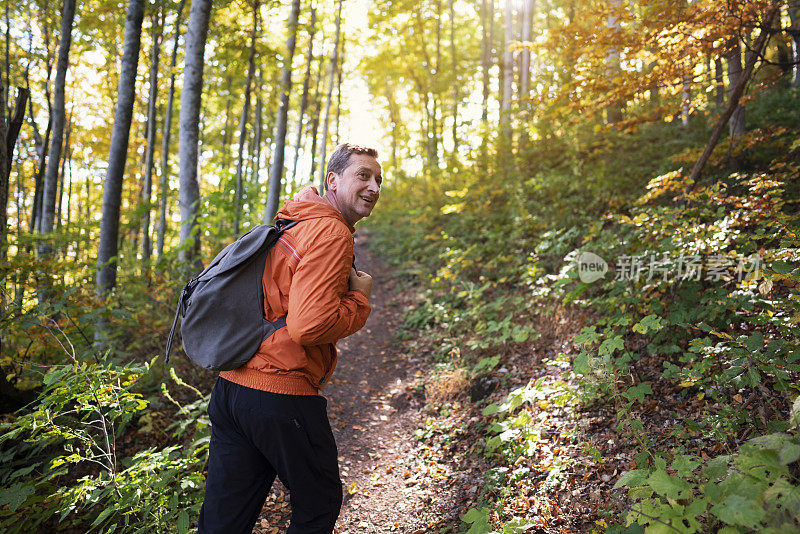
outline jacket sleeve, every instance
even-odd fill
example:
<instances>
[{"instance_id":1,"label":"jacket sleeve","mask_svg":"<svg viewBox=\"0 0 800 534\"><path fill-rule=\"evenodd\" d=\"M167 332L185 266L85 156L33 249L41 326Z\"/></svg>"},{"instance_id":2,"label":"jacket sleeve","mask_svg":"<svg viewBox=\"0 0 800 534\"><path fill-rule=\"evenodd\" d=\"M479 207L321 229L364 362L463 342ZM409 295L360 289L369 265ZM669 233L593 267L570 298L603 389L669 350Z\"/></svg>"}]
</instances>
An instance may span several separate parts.
<instances>
[{"instance_id":1,"label":"jacket sleeve","mask_svg":"<svg viewBox=\"0 0 800 534\"><path fill-rule=\"evenodd\" d=\"M297 343L307 346L333 343L354 333L364 326L371 309L368 299L362 292L349 290L349 274L352 266L353 248L352 238L348 235L333 234L312 242L295 270L290 287L287 320L287 329L290 336Z\"/></svg>"}]
</instances>

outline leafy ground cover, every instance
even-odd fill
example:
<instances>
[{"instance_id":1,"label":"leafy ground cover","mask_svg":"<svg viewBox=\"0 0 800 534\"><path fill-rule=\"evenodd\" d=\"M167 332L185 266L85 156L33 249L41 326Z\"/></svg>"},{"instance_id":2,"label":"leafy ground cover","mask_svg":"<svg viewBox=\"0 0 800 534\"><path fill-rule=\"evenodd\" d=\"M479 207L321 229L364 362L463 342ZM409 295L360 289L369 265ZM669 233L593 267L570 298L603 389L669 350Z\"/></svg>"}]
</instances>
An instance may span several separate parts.
<instances>
[{"instance_id":1,"label":"leafy ground cover","mask_svg":"<svg viewBox=\"0 0 800 534\"><path fill-rule=\"evenodd\" d=\"M678 166L696 156L698 148L683 146L655 163L662 174L641 180L629 199L588 179L563 200L526 173L437 177L442 189L416 204L403 192L425 178L410 178L396 185L397 202L380 216L385 237L378 244L409 277L421 283L420 303L405 316L408 335L422 334L440 371L429 379L434 389L461 376L460 387L444 387L454 398L466 399L482 409L483 437L474 450L494 465L486 474L481 503L462 518L470 532L524 532L534 529L671 532L791 532L799 528L798 442L798 328L797 125L792 122L764 136L752 135L739 154L747 154L747 165L732 173L723 149L705 180L694 184ZM797 98L795 93L779 91L764 98L774 104ZM584 172L607 172L614 164L600 164ZM615 153L612 142L604 159ZM595 208L578 211L577 204Z\"/></svg>"}]
</instances>

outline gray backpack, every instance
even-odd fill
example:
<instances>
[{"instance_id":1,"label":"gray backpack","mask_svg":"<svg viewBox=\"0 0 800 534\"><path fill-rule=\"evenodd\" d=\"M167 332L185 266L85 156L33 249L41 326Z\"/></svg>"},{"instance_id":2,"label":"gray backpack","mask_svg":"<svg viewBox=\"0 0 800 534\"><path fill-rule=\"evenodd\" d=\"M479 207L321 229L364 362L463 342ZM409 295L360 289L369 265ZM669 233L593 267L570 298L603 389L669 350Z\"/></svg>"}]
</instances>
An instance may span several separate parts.
<instances>
[{"instance_id":1,"label":"gray backpack","mask_svg":"<svg viewBox=\"0 0 800 534\"><path fill-rule=\"evenodd\" d=\"M167 341L165 362L168 363L178 318L183 317L180 328L184 351L193 362L209 370L231 370L242 366L256 353L261 343L276 331L286 325L286 316L269 323L265 317L262 281L268 252L285 230L295 225L298 221L278 220L274 226L258 225L222 250L202 272L186 284L180 295L173 324Z\"/></svg>"}]
</instances>

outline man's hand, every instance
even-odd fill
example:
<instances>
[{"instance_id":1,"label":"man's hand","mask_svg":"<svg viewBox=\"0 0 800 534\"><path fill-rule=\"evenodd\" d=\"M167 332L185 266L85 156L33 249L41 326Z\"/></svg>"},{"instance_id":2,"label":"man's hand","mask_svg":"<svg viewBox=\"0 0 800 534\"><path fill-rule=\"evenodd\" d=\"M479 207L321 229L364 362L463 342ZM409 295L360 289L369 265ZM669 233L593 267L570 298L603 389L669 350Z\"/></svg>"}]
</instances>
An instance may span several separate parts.
<instances>
[{"instance_id":1,"label":"man's hand","mask_svg":"<svg viewBox=\"0 0 800 534\"><path fill-rule=\"evenodd\" d=\"M363 293L368 299L370 298L373 284L373 280L370 275L362 271L357 271L353 268L351 268L349 279L350 290L359 291Z\"/></svg>"}]
</instances>

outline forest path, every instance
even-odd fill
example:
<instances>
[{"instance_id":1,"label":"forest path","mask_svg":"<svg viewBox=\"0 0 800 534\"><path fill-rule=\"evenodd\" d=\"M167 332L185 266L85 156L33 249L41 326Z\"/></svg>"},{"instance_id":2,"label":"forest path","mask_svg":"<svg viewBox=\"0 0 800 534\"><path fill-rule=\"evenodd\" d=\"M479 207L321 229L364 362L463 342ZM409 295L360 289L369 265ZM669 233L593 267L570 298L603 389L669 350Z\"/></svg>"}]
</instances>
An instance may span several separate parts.
<instances>
[{"instance_id":1,"label":"forest path","mask_svg":"<svg viewBox=\"0 0 800 534\"><path fill-rule=\"evenodd\" d=\"M403 307L410 297L391 277L391 271L369 251L369 233L360 229L356 242L356 266L373 276L372 312L364 328L352 336L339 342L338 364L332 380L323 392L328 401L328 413L338 447L340 472L344 488L344 502L335 530L339 534L403 533L448 532L460 523L460 515L464 513L468 493L473 496L478 486L473 485L468 466L460 463L452 450L446 454L439 448L427 446L415 438L415 432L425 426L423 377L426 363L407 354L402 343L392 337L401 326ZM253 532L264 534L284 532L290 516L289 494L282 485L276 481Z\"/></svg>"}]
</instances>

